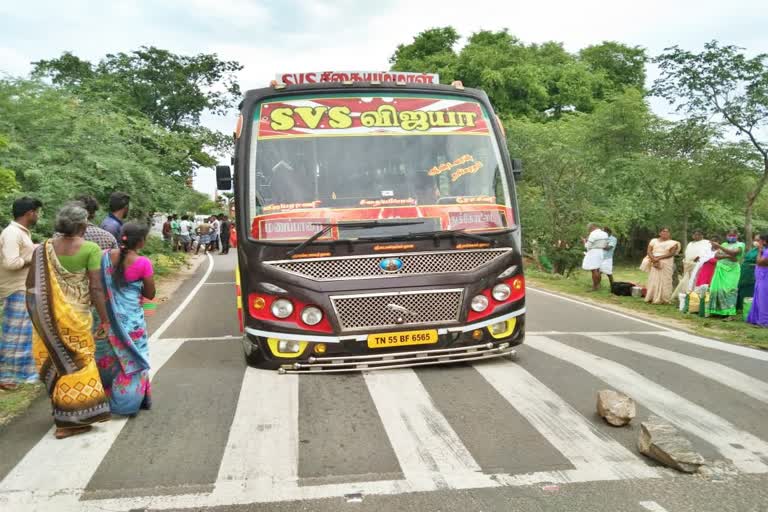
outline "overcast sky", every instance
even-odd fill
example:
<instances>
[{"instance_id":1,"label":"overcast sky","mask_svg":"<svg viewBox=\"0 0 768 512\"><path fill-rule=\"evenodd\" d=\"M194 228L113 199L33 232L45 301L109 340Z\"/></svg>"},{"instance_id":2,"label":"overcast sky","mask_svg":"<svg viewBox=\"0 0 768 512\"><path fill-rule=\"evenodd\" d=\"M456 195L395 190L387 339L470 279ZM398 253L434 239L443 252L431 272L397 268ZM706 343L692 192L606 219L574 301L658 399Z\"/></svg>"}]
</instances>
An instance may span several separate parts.
<instances>
[{"instance_id":1,"label":"overcast sky","mask_svg":"<svg viewBox=\"0 0 768 512\"><path fill-rule=\"evenodd\" d=\"M237 60L246 67L239 75L242 90L266 86L276 72L297 71L388 69L388 59L398 44L410 42L415 34L428 28L452 25L465 37L480 29L507 29L525 42L561 41L570 52L608 39L645 47L652 56L674 44L695 50L711 39L744 47L751 53L768 52L768 2L764 0L678 0L612 1L580 0L519 1L383 0L178 0L30 0L24 1L0 0L0 71L16 76L28 73L32 61L54 57L68 50L83 58L96 60L105 53L130 50L142 45L153 45L179 53L216 52L222 59ZM213 170L200 170L194 183L197 189L211 194L215 186ZM206 124L229 133L234 125L234 113L228 118L205 117ZM652 104L663 115L667 113L661 103ZM649 80L654 78L654 69L649 69Z\"/></svg>"}]
</instances>

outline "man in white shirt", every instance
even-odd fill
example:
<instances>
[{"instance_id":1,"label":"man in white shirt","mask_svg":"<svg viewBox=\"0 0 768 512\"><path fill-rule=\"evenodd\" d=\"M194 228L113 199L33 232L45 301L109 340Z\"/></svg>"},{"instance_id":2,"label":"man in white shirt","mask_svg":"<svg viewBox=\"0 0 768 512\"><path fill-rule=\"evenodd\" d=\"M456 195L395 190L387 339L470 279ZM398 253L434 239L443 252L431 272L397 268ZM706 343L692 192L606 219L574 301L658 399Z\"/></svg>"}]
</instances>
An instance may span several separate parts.
<instances>
[{"instance_id":1,"label":"man in white shirt","mask_svg":"<svg viewBox=\"0 0 768 512\"><path fill-rule=\"evenodd\" d=\"M220 246L220 233L219 235L220 227L220 222L217 216L213 216L213 222L211 223L212 237L211 241L213 245L212 246L212 250L215 251L219 250Z\"/></svg>"},{"instance_id":2,"label":"man in white shirt","mask_svg":"<svg viewBox=\"0 0 768 512\"><path fill-rule=\"evenodd\" d=\"M21 383L37 381L37 372L32 351L32 324L26 308L26 280L36 245L32 241L29 229L36 224L42 204L38 199L23 197L13 202L12 211L14 219L0 234L0 298L3 302L3 310L2 333L0 337L0 389L14 389Z\"/></svg>"},{"instance_id":3,"label":"man in white shirt","mask_svg":"<svg viewBox=\"0 0 768 512\"><path fill-rule=\"evenodd\" d=\"M590 223L588 226L589 235L587 239L583 239L586 251L582 264L582 268L591 272L593 285L591 291L596 291L600 288L601 276L600 269L604 259L604 251L608 246L608 234L604 231L596 224Z\"/></svg>"},{"instance_id":4,"label":"man in white shirt","mask_svg":"<svg viewBox=\"0 0 768 512\"><path fill-rule=\"evenodd\" d=\"M188 216L184 215L179 225L180 227L180 240L185 252L188 252L190 248L191 240L192 223L189 220Z\"/></svg>"}]
</instances>

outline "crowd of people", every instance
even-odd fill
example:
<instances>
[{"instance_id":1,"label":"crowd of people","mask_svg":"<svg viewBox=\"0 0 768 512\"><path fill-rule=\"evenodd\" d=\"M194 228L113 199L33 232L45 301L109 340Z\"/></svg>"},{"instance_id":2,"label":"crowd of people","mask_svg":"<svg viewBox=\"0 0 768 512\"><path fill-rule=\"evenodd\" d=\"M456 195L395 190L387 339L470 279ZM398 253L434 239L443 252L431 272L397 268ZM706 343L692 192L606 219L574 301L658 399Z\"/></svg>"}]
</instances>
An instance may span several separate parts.
<instances>
[{"instance_id":1,"label":"crowd of people","mask_svg":"<svg viewBox=\"0 0 768 512\"><path fill-rule=\"evenodd\" d=\"M203 219L202 222L196 223L193 216L172 214L166 218L162 228L162 234L164 241L172 247L174 251L193 252L197 255L202 247L205 253L218 251L223 255L228 254L230 246L237 244L234 224L224 214L212 215Z\"/></svg>"},{"instance_id":2,"label":"crowd of people","mask_svg":"<svg viewBox=\"0 0 768 512\"><path fill-rule=\"evenodd\" d=\"M109 199L109 213L99 228L92 223L99 206L93 197L80 197L62 207L55 216L55 235L40 244L33 243L30 230L36 223L43 205L39 200L27 197L17 199L12 206L13 221L0 233L0 291L3 301L2 336L0 340L0 389L11 390L23 383L43 380L52 404L56 439L87 432L94 423L110 420L112 414L131 416L151 406L148 341L144 304L155 297L152 261L139 254L150 231L147 225L127 221L130 196L116 191Z\"/></svg>"},{"instance_id":3,"label":"crowd of people","mask_svg":"<svg viewBox=\"0 0 768 512\"><path fill-rule=\"evenodd\" d=\"M702 230L693 230L692 239L683 252L681 273L677 287L673 286L676 273L675 257L681 252L681 244L672 238L670 230L665 227L649 243L640 269L649 274L643 300L652 304L669 304L676 300L681 301L681 306L692 298L702 298L705 316L720 317L725 321L733 320L739 312L747 308L746 322L768 328L768 234L755 236L749 248L739 240L738 230L734 228L727 231L723 240L716 233L705 240ZM599 289L602 275L606 274L613 286L613 255L617 244L609 229L589 224L589 237L584 239L585 252L582 268L592 273L592 290Z\"/></svg>"}]
</instances>

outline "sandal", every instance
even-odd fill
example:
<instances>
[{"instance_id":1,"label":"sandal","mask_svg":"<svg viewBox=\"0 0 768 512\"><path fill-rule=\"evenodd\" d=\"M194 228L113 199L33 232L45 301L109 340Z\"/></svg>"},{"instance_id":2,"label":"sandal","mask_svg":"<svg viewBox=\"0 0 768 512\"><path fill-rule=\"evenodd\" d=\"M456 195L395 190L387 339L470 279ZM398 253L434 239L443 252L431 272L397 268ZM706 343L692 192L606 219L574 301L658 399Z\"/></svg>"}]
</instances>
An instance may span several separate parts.
<instances>
[{"instance_id":1,"label":"sandal","mask_svg":"<svg viewBox=\"0 0 768 512\"><path fill-rule=\"evenodd\" d=\"M64 439L76 435L88 432L93 428L90 424L86 426L79 427L61 428L57 428L54 434L56 439Z\"/></svg>"}]
</instances>

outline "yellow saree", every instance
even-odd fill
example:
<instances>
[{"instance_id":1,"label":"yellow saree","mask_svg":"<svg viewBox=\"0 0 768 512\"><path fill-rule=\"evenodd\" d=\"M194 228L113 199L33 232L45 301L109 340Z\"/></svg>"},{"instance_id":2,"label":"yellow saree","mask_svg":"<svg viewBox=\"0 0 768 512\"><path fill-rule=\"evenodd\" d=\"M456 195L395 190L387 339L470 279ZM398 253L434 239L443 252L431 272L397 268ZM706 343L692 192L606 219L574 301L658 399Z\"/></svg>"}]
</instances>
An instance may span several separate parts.
<instances>
[{"instance_id":1,"label":"yellow saree","mask_svg":"<svg viewBox=\"0 0 768 512\"><path fill-rule=\"evenodd\" d=\"M50 240L35 250L30 279L35 285L27 290L27 307L33 322L33 353L41 379L45 383L52 403L54 420L57 427L63 428L79 427L110 419L110 411L94 357L95 343L91 332L92 318L89 305L90 297L86 272L72 274L61 266Z\"/></svg>"}]
</instances>

